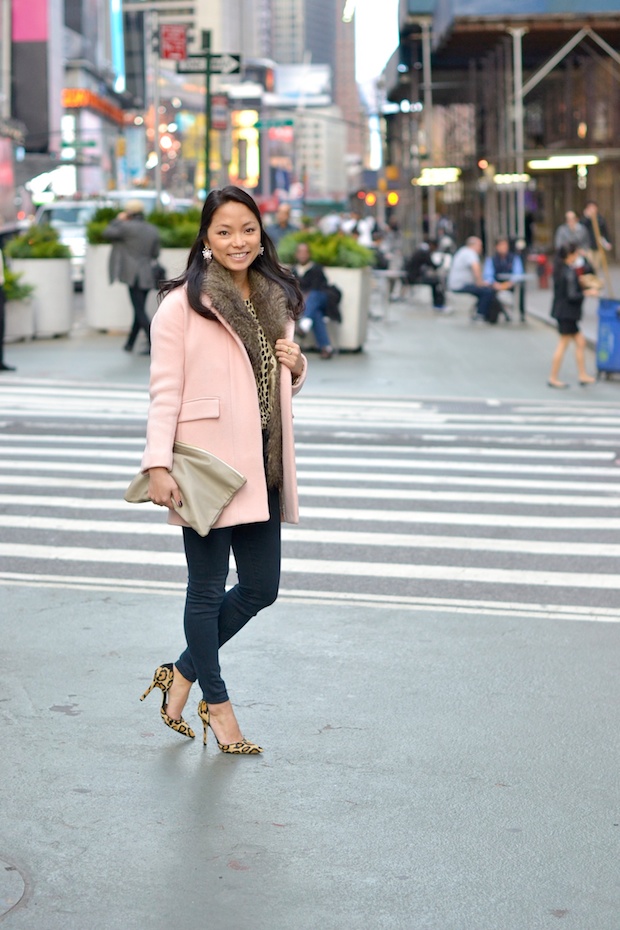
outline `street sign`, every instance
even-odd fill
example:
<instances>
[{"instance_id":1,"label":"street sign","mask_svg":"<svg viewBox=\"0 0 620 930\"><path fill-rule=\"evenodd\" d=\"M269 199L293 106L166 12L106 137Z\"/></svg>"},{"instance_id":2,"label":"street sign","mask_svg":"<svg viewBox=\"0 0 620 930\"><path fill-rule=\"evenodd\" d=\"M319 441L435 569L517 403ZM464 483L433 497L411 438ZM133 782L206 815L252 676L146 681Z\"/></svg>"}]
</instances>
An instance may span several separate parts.
<instances>
[{"instance_id":1,"label":"street sign","mask_svg":"<svg viewBox=\"0 0 620 930\"><path fill-rule=\"evenodd\" d=\"M263 119L254 123L254 128L259 129L265 129L277 127L292 126L294 125L294 119Z\"/></svg>"},{"instance_id":2,"label":"street sign","mask_svg":"<svg viewBox=\"0 0 620 930\"><path fill-rule=\"evenodd\" d=\"M177 61L176 68L177 73L201 73L206 74L207 70L207 59L206 55L190 55L184 60Z\"/></svg>"},{"instance_id":3,"label":"street sign","mask_svg":"<svg viewBox=\"0 0 620 930\"><path fill-rule=\"evenodd\" d=\"M187 56L187 28L186 24L166 23L159 26L160 40L160 58L167 60L185 60Z\"/></svg>"},{"instance_id":4,"label":"street sign","mask_svg":"<svg viewBox=\"0 0 620 930\"><path fill-rule=\"evenodd\" d=\"M240 72L241 56L226 53L217 55L210 54L210 69L213 74L232 74Z\"/></svg>"},{"instance_id":5,"label":"street sign","mask_svg":"<svg viewBox=\"0 0 620 930\"><path fill-rule=\"evenodd\" d=\"M96 140L75 140L70 142L68 141L61 141L61 147L66 148L80 148L95 147L97 144Z\"/></svg>"},{"instance_id":6,"label":"street sign","mask_svg":"<svg viewBox=\"0 0 620 930\"><path fill-rule=\"evenodd\" d=\"M210 73L217 74L232 74L240 72L241 55L224 54L214 55L205 53L189 56L183 61L177 61L177 73L207 73L207 60L209 64L208 69Z\"/></svg>"}]
</instances>

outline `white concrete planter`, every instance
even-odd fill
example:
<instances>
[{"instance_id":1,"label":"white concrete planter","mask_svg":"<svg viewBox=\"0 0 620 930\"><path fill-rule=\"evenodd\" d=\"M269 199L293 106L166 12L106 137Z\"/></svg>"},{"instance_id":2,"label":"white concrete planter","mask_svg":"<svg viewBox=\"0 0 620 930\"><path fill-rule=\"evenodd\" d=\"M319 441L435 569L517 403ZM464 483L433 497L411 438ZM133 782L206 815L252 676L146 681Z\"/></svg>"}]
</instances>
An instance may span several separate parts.
<instances>
[{"instance_id":1,"label":"white concrete planter","mask_svg":"<svg viewBox=\"0 0 620 930\"><path fill-rule=\"evenodd\" d=\"M32 297L34 312L34 336L45 338L68 334L72 328L73 318L73 291L71 275L71 263L69 258L51 258L47 259L16 258L12 260L12 270L23 275L23 282L34 286L35 290Z\"/></svg>"},{"instance_id":2,"label":"white concrete planter","mask_svg":"<svg viewBox=\"0 0 620 930\"><path fill-rule=\"evenodd\" d=\"M127 286L119 282L110 283L108 267L112 244L89 245L87 247L84 282L85 316L87 324L94 329L101 331L128 331L131 326L133 318L133 311ZM185 270L189 249L162 249L159 258L168 278L176 277ZM149 294L147 302L147 311L152 318L157 306L157 293L154 289Z\"/></svg>"},{"instance_id":3,"label":"white concrete planter","mask_svg":"<svg viewBox=\"0 0 620 930\"><path fill-rule=\"evenodd\" d=\"M14 342L33 338L34 334L34 312L33 299L30 297L23 300L7 301L5 308L5 342Z\"/></svg>"},{"instance_id":4,"label":"white concrete planter","mask_svg":"<svg viewBox=\"0 0 620 930\"><path fill-rule=\"evenodd\" d=\"M185 271L190 250L189 248L163 248L160 253L159 260L161 264L166 270L166 274L169 279L177 277Z\"/></svg>"},{"instance_id":5,"label":"white concrete planter","mask_svg":"<svg viewBox=\"0 0 620 930\"><path fill-rule=\"evenodd\" d=\"M88 325L94 329L101 331L126 331L131 327L133 312L127 286L118 282L110 283L108 268L112 244L92 245L88 243L86 253L84 283L85 318Z\"/></svg>"},{"instance_id":6,"label":"white concrete planter","mask_svg":"<svg viewBox=\"0 0 620 930\"><path fill-rule=\"evenodd\" d=\"M346 351L358 351L362 349L366 338L369 312L371 284L371 272L369 268L356 269L336 267L325 267L324 271L328 280L339 288L342 293L340 308L342 319L341 324L334 327L337 331L337 340L334 344L338 349Z\"/></svg>"}]
</instances>

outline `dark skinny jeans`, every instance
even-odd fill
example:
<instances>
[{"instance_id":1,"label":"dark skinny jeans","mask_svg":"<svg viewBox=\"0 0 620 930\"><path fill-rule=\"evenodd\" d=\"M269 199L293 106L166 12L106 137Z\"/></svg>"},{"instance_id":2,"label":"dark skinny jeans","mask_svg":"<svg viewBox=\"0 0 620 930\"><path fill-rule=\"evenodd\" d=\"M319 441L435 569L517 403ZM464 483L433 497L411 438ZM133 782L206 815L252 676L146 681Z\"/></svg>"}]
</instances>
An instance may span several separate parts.
<instances>
[{"instance_id":1,"label":"dark skinny jeans","mask_svg":"<svg viewBox=\"0 0 620 930\"><path fill-rule=\"evenodd\" d=\"M210 530L205 538L190 528L182 528L188 568L188 584L184 620L187 648L175 664L179 672L190 681L198 680L205 700L209 703L226 702L229 698L220 671L218 649L236 634L257 612L275 602L279 588L281 553L281 525L278 489L269 491L269 521ZM226 592L225 586L228 574L231 547L237 564L238 583Z\"/></svg>"}]
</instances>

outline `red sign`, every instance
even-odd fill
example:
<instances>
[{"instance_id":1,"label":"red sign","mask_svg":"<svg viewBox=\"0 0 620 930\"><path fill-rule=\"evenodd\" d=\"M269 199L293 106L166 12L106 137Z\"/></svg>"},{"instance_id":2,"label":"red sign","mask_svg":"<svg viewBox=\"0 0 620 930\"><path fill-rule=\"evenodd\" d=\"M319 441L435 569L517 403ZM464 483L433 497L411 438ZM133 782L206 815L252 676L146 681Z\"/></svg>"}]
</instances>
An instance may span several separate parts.
<instances>
[{"instance_id":1,"label":"red sign","mask_svg":"<svg viewBox=\"0 0 620 930\"><path fill-rule=\"evenodd\" d=\"M277 141L285 143L292 143L294 140L294 131L292 126L282 126L280 127L270 127L268 130L268 138L273 141Z\"/></svg>"},{"instance_id":2,"label":"red sign","mask_svg":"<svg viewBox=\"0 0 620 930\"><path fill-rule=\"evenodd\" d=\"M225 131L229 128L229 120L228 97L224 95L213 95L211 98L211 126L212 130Z\"/></svg>"},{"instance_id":3,"label":"red sign","mask_svg":"<svg viewBox=\"0 0 620 930\"><path fill-rule=\"evenodd\" d=\"M187 59L187 26L184 24L162 24L159 29L160 37L160 58L179 61Z\"/></svg>"}]
</instances>

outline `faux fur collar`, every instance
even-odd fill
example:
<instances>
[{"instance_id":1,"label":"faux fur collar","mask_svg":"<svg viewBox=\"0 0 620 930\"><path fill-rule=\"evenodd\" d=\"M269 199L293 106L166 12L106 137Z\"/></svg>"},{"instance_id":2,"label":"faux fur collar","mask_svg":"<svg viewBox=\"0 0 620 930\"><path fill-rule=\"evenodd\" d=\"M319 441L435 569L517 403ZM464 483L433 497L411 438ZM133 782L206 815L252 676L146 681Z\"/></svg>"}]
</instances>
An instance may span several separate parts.
<instances>
[{"instance_id":1,"label":"faux fur collar","mask_svg":"<svg viewBox=\"0 0 620 930\"><path fill-rule=\"evenodd\" d=\"M218 313L229 323L244 343L252 361L260 356L260 347L256 327L231 276L221 265L214 261L208 267L204 276L202 290ZM272 347L276 340L284 336L286 323L290 318L285 292L278 284L267 279L259 273L251 270L249 275L251 298L257 317Z\"/></svg>"}]
</instances>

